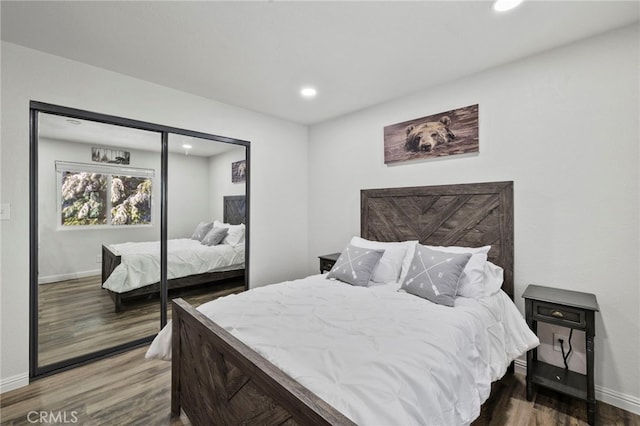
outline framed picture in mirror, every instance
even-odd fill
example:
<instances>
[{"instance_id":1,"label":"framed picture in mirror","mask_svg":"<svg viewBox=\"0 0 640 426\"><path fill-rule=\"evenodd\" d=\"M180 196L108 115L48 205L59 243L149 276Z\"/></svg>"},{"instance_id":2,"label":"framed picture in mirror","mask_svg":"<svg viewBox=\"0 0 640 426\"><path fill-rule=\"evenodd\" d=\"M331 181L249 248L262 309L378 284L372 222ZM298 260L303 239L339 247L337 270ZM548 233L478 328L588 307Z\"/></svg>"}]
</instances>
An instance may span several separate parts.
<instances>
[{"instance_id":1,"label":"framed picture in mirror","mask_svg":"<svg viewBox=\"0 0 640 426\"><path fill-rule=\"evenodd\" d=\"M232 183L241 183L246 181L246 160L240 160L242 161L232 162Z\"/></svg>"},{"instance_id":2,"label":"framed picture in mirror","mask_svg":"<svg viewBox=\"0 0 640 426\"><path fill-rule=\"evenodd\" d=\"M118 164L123 164L127 165L130 164L130 152L128 151L121 150L103 147L92 147L92 161L96 162Z\"/></svg>"}]
</instances>

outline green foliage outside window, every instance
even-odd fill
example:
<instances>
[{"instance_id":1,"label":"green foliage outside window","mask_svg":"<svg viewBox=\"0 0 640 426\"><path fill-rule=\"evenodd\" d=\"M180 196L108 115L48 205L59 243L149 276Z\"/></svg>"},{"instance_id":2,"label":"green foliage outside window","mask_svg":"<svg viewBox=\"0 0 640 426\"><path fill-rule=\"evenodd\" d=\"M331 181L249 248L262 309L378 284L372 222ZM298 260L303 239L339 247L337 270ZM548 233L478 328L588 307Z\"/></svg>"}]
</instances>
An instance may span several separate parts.
<instances>
[{"instance_id":1,"label":"green foliage outside window","mask_svg":"<svg viewBox=\"0 0 640 426\"><path fill-rule=\"evenodd\" d=\"M112 176L111 195L112 208L111 212L113 225L147 224L151 224L151 180L147 178L143 178L120 176Z\"/></svg>"},{"instance_id":2,"label":"green foliage outside window","mask_svg":"<svg viewBox=\"0 0 640 426\"><path fill-rule=\"evenodd\" d=\"M151 224L151 194L152 182L151 178L108 175L86 172L62 172L61 206L62 226L108 225L132 225ZM110 206L110 220L106 214Z\"/></svg>"},{"instance_id":3,"label":"green foliage outside window","mask_svg":"<svg viewBox=\"0 0 640 426\"><path fill-rule=\"evenodd\" d=\"M100 174L83 172L82 173L68 172L62 172L62 226L91 225L102 225L106 224L106 204L107 182L106 176Z\"/></svg>"}]
</instances>

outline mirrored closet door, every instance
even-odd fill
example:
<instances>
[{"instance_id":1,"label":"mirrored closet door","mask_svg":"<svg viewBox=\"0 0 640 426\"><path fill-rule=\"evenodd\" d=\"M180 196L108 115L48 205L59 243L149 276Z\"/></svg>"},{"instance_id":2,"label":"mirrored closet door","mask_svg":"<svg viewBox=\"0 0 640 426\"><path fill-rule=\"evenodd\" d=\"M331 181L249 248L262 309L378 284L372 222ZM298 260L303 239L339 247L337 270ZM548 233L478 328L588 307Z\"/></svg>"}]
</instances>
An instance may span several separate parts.
<instances>
[{"instance_id":1,"label":"mirrored closet door","mask_svg":"<svg viewBox=\"0 0 640 426\"><path fill-rule=\"evenodd\" d=\"M196 306L213 298L245 290L246 224L246 147L239 145L169 132L168 139L167 190L168 210L168 288L172 293L180 288L180 297Z\"/></svg>"},{"instance_id":2,"label":"mirrored closet door","mask_svg":"<svg viewBox=\"0 0 640 426\"><path fill-rule=\"evenodd\" d=\"M248 142L230 139L36 102L31 102L31 210L30 373L33 377L58 371L150 341L170 317L170 297L183 297L195 305L221 295L244 290L247 286L248 260L245 255L248 238ZM207 234L215 227L224 236L217 241Z\"/></svg>"}]
</instances>

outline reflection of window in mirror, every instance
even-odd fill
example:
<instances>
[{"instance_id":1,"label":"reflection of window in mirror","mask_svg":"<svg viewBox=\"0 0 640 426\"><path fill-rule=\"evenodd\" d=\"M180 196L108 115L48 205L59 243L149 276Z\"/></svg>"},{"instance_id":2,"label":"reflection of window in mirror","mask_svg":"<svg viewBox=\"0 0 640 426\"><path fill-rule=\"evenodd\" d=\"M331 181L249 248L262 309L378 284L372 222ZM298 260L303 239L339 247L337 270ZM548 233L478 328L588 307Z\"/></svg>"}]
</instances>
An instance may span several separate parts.
<instances>
[{"instance_id":1,"label":"reflection of window in mirror","mask_svg":"<svg viewBox=\"0 0 640 426\"><path fill-rule=\"evenodd\" d=\"M154 170L150 169L138 169L130 167L112 166L99 166L82 163L71 163L56 161L57 181L60 185L58 196L58 205L60 209L60 224L63 229L67 228L111 226L152 225L152 194Z\"/></svg>"}]
</instances>

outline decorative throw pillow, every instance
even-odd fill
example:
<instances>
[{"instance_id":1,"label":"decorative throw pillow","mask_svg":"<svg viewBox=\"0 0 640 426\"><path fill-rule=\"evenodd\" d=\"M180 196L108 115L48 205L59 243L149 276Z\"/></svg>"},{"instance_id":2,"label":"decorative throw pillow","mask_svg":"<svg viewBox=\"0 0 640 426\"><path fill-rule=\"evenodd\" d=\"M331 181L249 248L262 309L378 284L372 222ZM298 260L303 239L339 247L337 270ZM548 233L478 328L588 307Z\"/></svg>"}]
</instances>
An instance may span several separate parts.
<instances>
[{"instance_id":1,"label":"decorative throw pillow","mask_svg":"<svg viewBox=\"0 0 640 426\"><path fill-rule=\"evenodd\" d=\"M202 240L212 228L214 223L210 222L200 222L196 227L191 238L195 240L202 241Z\"/></svg>"},{"instance_id":2,"label":"decorative throw pillow","mask_svg":"<svg viewBox=\"0 0 640 426\"><path fill-rule=\"evenodd\" d=\"M465 266L471 257L471 253L456 254L432 250L422 245L418 244L415 249L414 257L404 282L400 290L429 300L435 303L447 306L453 306L460 278Z\"/></svg>"},{"instance_id":3,"label":"decorative throw pillow","mask_svg":"<svg viewBox=\"0 0 640 426\"><path fill-rule=\"evenodd\" d=\"M347 283L357 286L367 286L371 278L373 271L383 254L384 250L369 249L348 244L339 257L331 270L327 275L327 278L334 278Z\"/></svg>"},{"instance_id":4,"label":"decorative throw pillow","mask_svg":"<svg viewBox=\"0 0 640 426\"><path fill-rule=\"evenodd\" d=\"M379 262L374 269L371 281L378 283L384 283L397 282L402 269L402 265L408 246L406 242L381 242L368 240L360 237L355 236L351 239L350 244L355 246L372 249L385 250Z\"/></svg>"},{"instance_id":5,"label":"decorative throw pillow","mask_svg":"<svg viewBox=\"0 0 640 426\"><path fill-rule=\"evenodd\" d=\"M211 246L220 244L227 234L228 232L228 228L217 227L213 227L202 240L201 244Z\"/></svg>"}]
</instances>

